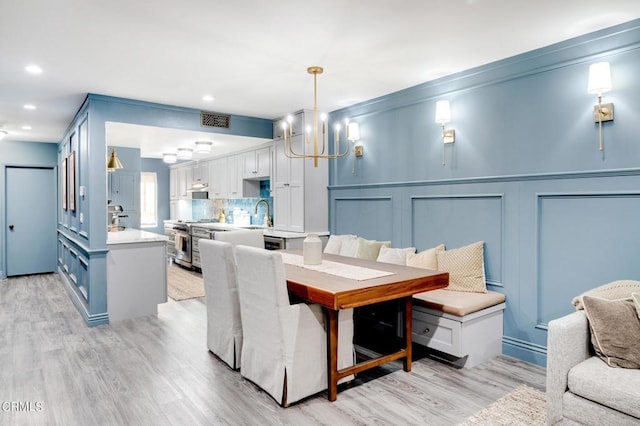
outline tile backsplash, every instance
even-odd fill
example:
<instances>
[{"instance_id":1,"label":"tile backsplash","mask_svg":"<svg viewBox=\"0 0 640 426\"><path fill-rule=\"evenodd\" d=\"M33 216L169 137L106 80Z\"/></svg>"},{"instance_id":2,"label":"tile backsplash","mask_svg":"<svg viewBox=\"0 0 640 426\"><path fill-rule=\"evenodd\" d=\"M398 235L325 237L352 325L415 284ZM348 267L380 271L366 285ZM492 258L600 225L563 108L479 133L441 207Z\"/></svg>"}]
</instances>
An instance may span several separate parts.
<instances>
[{"instance_id":1,"label":"tile backsplash","mask_svg":"<svg viewBox=\"0 0 640 426\"><path fill-rule=\"evenodd\" d=\"M192 219L197 220L210 219L217 222L221 209L224 209L227 223L233 223L233 213L235 209L249 213L251 224L262 225L264 222L264 217L266 213L266 206L262 202L258 207L257 214L254 214L256 204L262 198L241 198L237 199L217 199L211 200L207 199L201 200L192 200ZM273 197L263 197L269 204L271 216L273 213Z\"/></svg>"},{"instance_id":2,"label":"tile backsplash","mask_svg":"<svg viewBox=\"0 0 640 426\"><path fill-rule=\"evenodd\" d=\"M192 220L208 220L217 221L221 210L223 208L226 216L226 223L233 223L233 211L248 212L250 217L250 223L253 225L263 225L267 208L262 202L258 207L257 214L254 214L256 205L260 199L264 199L268 202L270 211L271 218L273 219L273 199L269 194L269 188L270 184L269 180L260 181L260 198L215 199L200 199L192 200Z\"/></svg>"}]
</instances>

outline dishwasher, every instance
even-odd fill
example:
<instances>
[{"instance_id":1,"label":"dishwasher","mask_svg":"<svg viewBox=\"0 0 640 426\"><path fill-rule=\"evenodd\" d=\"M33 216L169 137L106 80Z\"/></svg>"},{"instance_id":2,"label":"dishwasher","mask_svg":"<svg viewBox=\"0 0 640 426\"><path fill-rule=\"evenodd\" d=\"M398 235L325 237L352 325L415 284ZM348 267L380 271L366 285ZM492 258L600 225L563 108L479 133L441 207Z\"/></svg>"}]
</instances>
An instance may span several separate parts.
<instances>
[{"instance_id":1,"label":"dishwasher","mask_svg":"<svg viewBox=\"0 0 640 426\"><path fill-rule=\"evenodd\" d=\"M214 231L210 229L199 227L195 225L192 225L190 230L191 238L191 251L192 249L191 262L193 267L201 269L201 260L199 248L199 240L203 238L206 239L213 239Z\"/></svg>"}]
</instances>

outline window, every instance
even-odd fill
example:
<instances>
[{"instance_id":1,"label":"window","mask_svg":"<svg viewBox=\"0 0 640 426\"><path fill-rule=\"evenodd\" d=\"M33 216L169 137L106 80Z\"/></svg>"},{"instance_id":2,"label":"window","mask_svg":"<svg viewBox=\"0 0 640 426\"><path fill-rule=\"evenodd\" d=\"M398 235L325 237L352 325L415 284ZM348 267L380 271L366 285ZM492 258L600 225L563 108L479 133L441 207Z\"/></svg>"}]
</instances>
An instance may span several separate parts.
<instances>
[{"instance_id":1,"label":"window","mask_svg":"<svg viewBox=\"0 0 640 426\"><path fill-rule=\"evenodd\" d=\"M141 181L140 187L141 201L141 227L157 227L157 176L155 172L142 172L140 181Z\"/></svg>"}]
</instances>

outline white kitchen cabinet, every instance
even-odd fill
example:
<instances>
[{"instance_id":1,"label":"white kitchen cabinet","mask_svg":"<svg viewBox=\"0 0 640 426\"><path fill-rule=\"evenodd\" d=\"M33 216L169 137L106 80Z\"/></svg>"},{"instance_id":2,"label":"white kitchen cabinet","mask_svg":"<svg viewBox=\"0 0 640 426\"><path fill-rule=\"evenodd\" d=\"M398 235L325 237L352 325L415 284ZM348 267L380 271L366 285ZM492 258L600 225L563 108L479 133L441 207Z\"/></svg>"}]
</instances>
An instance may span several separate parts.
<instances>
[{"instance_id":1,"label":"white kitchen cabinet","mask_svg":"<svg viewBox=\"0 0 640 426\"><path fill-rule=\"evenodd\" d=\"M209 199L215 199L228 198L227 170L228 161L228 157L222 157L214 160L210 162L210 166L209 173L211 177L211 180L209 188Z\"/></svg>"},{"instance_id":2,"label":"white kitchen cabinet","mask_svg":"<svg viewBox=\"0 0 640 426\"><path fill-rule=\"evenodd\" d=\"M270 174L270 146L256 150L247 152L242 154L242 175L244 179L261 178L269 178Z\"/></svg>"},{"instance_id":3,"label":"white kitchen cabinet","mask_svg":"<svg viewBox=\"0 0 640 426\"><path fill-rule=\"evenodd\" d=\"M190 198L190 196L187 189L191 187L193 172L192 167L182 166L177 167L170 168L170 199L174 200Z\"/></svg>"},{"instance_id":4,"label":"white kitchen cabinet","mask_svg":"<svg viewBox=\"0 0 640 426\"><path fill-rule=\"evenodd\" d=\"M290 124L292 127L292 135L297 136L303 134L305 127L305 111L299 111L291 115L292 119L291 125L288 121L286 116L282 118L274 121L273 130L273 134L274 140L281 140L283 137L283 123L287 123L287 129Z\"/></svg>"},{"instance_id":5,"label":"white kitchen cabinet","mask_svg":"<svg viewBox=\"0 0 640 426\"><path fill-rule=\"evenodd\" d=\"M178 189L180 199L185 199L190 197L187 190L190 186L190 182L192 181L192 168L186 166L178 168L178 180L179 184Z\"/></svg>"},{"instance_id":6,"label":"white kitchen cabinet","mask_svg":"<svg viewBox=\"0 0 640 426\"><path fill-rule=\"evenodd\" d=\"M227 157L227 165L226 163L227 171L226 175L227 177L227 190L228 198L243 198L243 178L241 173L242 155L235 155L233 156Z\"/></svg>"},{"instance_id":7,"label":"white kitchen cabinet","mask_svg":"<svg viewBox=\"0 0 640 426\"><path fill-rule=\"evenodd\" d=\"M277 141L274 146L274 162L272 182L274 203L274 229L283 231L298 232L326 232L328 228L328 195L327 191L328 179L328 160L321 159L317 167L313 167L313 159L289 158L285 155L283 141ZM294 150L299 153L304 152L304 134L293 137Z\"/></svg>"},{"instance_id":8,"label":"white kitchen cabinet","mask_svg":"<svg viewBox=\"0 0 640 426\"><path fill-rule=\"evenodd\" d=\"M171 168L170 171L170 198L171 200L175 200L179 199L180 192L179 189L179 182L178 169L176 168Z\"/></svg>"},{"instance_id":9,"label":"white kitchen cabinet","mask_svg":"<svg viewBox=\"0 0 640 426\"><path fill-rule=\"evenodd\" d=\"M209 184L210 162L199 162L191 167L192 171L191 182L190 186L202 184Z\"/></svg>"}]
</instances>

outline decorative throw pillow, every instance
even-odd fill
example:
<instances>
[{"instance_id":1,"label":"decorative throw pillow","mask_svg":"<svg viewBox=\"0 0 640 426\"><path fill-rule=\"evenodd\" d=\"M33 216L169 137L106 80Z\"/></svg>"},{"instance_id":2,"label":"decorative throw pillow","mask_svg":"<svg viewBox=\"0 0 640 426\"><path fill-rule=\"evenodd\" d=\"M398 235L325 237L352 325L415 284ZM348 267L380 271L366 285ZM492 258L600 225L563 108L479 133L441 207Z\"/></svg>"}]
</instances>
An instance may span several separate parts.
<instances>
[{"instance_id":1,"label":"decorative throw pillow","mask_svg":"<svg viewBox=\"0 0 640 426\"><path fill-rule=\"evenodd\" d=\"M640 318L640 293L632 293L632 298L634 301L637 313L639 318Z\"/></svg>"},{"instance_id":2,"label":"decorative throw pillow","mask_svg":"<svg viewBox=\"0 0 640 426\"><path fill-rule=\"evenodd\" d=\"M356 237L355 235L345 234L343 235L330 235L329 239L324 249L324 253L331 254L339 255L340 253L343 240L347 238L355 239Z\"/></svg>"},{"instance_id":3,"label":"decorative throw pillow","mask_svg":"<svg viewBox=\"0 0 640 426\"><path fill-rule=\"evenodd\" d=\"M378 262L382 262L402 265L406 265L406 259L408 254L415 254L415 247L403 248L391 248L383 246L380 249L377 259Z\"/></svg>"},{"instance_id":4,"label":"decorative throw pillow","mask_svg":"<svg viewBox=\"0 0 640 426\"><path fill-rule=\"evenodd\" d=\"M610 300L586 295L581 299L588 319L591 332L591 341L597 355L610 366L636 369L640 369L640 320L632 300Z\"/></svg>"},{"instance_id":5,"label":"decorative throw pillow","mask_svg":"<svg viewBox=\"0 0 640 426\"><path fill-rule=\"evenodd\" d=\"M449 272L449 285L445 289L449 290L471 292L486 293L486 282L484 264L484 256L483 247L484 243L481 241L456 249L443 251L437 253L437 262L438 270Z\"/></svg>"},{"instance_id":6,"label":"decorative throw pillow","mask_svg":"<svg viewBox=\"0 0 640 426\"><path fill-rule=\"evenodd\" d=\"M357 237L353 235L345 235L342 239L339 255L343 256L354 257L356 252L357 244Z\"/></svg>"},{"instance_id":7,"label":"decorative throw pillow","mask_svg":"<svg viewBox=\"0 0 640 426\"><path fill-rule=\"evenodd\" d=\"M444 252L445 248L444 243L437 246L417 253L413 253L407 254L406 261L407 266L417 267L427 269L436 270L438 269L437 258L437 252Z\"/></svg>"},{"instance_id":8,"label":"decorative throw pillow","mask_svg":"<svg viewBox=\"0 0 640 426\"><path fill-rule=\"evenodd\" d=\"M363 238L357 237L357 245L355 255L356 258L367 259L372 260L376 260L379 254L380 248L384 246L389 247L392 243L389 241L384 241L368 240Z\"/></svg>"},{"instance_id":9,"label":"decorative throw pillow","mask_svg":"<svg viewBox=\"0 0 640 426\"><path fill-rule=\"evenodd\" d=\"M603 285L587 291L576 297L572 301L572 303L575 307L577 311L583 309L581 298L586 295L602 298L608 300L616 300L629 299L632 292L640 292L640 281L628 280L618 280Z\"/></svg>"}]
</instances>

